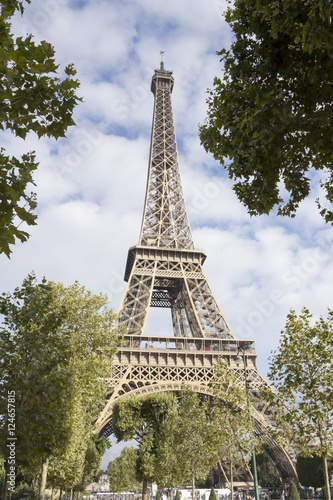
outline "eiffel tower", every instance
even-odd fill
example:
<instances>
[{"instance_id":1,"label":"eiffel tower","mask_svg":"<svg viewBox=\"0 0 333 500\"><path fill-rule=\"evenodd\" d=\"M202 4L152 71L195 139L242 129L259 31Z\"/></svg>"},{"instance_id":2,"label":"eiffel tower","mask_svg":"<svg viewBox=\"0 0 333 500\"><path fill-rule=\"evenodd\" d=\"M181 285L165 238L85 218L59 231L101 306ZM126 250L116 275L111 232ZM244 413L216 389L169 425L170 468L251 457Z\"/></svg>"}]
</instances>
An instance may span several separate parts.
<instances>
[{"instance_id":1,"label":"eiffel tower","mask_svg":"<svg viewBox=\"0 0 333 500\"><path fill-rule=\"evenodd\" d=\"M106 404L97 422L99 435L112 435L112 406L117 399L130 395L141 395L165 391L179 392L184 383L201 395L211 395L209 385L214 375L214 365L218 358L224 358L241 383L245 385L244 367L238 367L234 360L238 352L254 341L236 339L225 319L212 292L202 267L206 257L202 251L195 249L184 200L179 165L171 99L174 82L172 71L165 71L162 52L162 61L152 77L151 90L155 96L146 195L139 244L129 249L124 279L128 284L118 312L119 322L126 328L125 343L119 348L112 373L108 380L109 390ZM256 354L253 348L246 351L247 374L254 403L253 417L258 435L269 429L270 409L261 396L262 387L269 387L256 368ZM144 335L150 307L170 308L174 336ZM288 455L268 434L264 446L283 479L296 476L294 467Z\"/></svg>"}]
</instances>

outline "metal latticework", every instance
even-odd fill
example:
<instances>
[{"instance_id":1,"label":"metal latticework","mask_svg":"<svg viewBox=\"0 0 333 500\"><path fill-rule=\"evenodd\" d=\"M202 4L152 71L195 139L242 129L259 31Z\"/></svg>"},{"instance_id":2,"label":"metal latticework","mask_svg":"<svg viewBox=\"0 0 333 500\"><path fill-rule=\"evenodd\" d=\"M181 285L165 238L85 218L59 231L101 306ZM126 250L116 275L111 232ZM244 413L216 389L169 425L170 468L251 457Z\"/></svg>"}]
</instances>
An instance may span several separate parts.
<instances>
[{"instance_id":1,"label":"metal latticework","mask_svg":"<svg viewBox=\"0 0 333 500\"><path fill-rule=\"evenodd\" d=\"M151 89L154 94L155 99L147 187L144 212L139 245L169 248L194 248L190 227L186 211L179 168L176 139L172 109L171 96L174 80L170 71L165 71L163 66L160 70L156 70L152 80Z\"/></svg>"},{"instance_id":2,"label":"metal latticework","mask_svg":"<svg viewBox=\"0 0 333 500\"><path fill-rule=\"evenodd\" d=\"M199 251L189 249L177 250L166 248L137 246L130 249L125 276L129 283L119 310L119 317L122 324L126 326L127 333L134 335L143 335L150 306L151 307L167 307L171 308L174 331L174 336L211 337L234 338L214 297L202 268L202 264L206 255Z\"/></svg>"},{"instance_id":3,"label":"metal latticework","mask_svg":"<svg viewBox=\"0 0 333 500\"><path fill-rule=\"evenodd\" d=\"M214 366L218 358L225 359L241 384L245 386L244 369L237 366L234 361L239 348L244 348L250 341L236 339L226 321L212 292L202 268L206 255L201 251L195 249L187 216L180 175L171 101L171 94L174 82L172 72L164 70L163 62L152 78L151 89L155 97L147 187L139 245L129 248L124 280L128 283L118 314L119 322L126 328L125 345L119 347L112 374L109 379L109 392L106 404L97 422L100 434L108 435L112 434L112 406L116 400L130 394L144 395L153 392L169 391L178 392L184 382L200 394L211 395L210 384L214 376ZM257 433L268 435L264 445L283 478L295 476L295 470L287 454L268 436L270 409L261 396L262 388L270 388L256 368L256 355L253 349L246 352L248 374L254 406L254 417ZM171 312L173 331L169 337L145 336L145 328L150 307L169 308Z\"/></svg>"}]
</instances>

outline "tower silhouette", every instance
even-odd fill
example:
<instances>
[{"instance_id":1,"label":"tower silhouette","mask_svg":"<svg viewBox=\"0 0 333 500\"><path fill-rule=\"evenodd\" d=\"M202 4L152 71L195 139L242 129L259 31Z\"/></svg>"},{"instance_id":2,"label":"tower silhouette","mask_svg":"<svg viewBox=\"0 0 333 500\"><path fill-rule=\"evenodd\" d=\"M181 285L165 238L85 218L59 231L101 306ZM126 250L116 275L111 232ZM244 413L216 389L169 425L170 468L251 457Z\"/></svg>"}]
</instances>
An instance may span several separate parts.
<instances>
[{"instance_id":1,"label":"tower silhouette","mask_svg":"<svg viewBox=\"0 0 333 500\"><path fill-rule=\"evenodd\" d=\"M139 244L129 248L124 280L128 283L118 313L119 323L125 327L125 344L120 346L109 382L108 397L104 408L97 422L100 435L112 435L112 405L118 399L131 394L142 395L154 392L169 391L178 392L184 383L200 394L209 395L211 391L209 385L214 376L214 366L218 358L223 358L241 383L245 385L244 368L238 367L234 360L239 349L243 349L254 341L236 339L225 319L212 292L202 267L207 256L200 250L195 249L187 214L181 181L171 99L174 82L172 71L165 70L163 59L152 77L151 90L155 96L146 195ZM296 476L295 470L289 456L268 434L270 409L261 396L263 387L270 388L256 368L256 354L253 348L246 351L247 374L254 406L253 415L257 434L268 433L263 445L283 478ZM171 309L173 336L144 335L150 307L167 308Z\"/></svg>"}]
</instances>

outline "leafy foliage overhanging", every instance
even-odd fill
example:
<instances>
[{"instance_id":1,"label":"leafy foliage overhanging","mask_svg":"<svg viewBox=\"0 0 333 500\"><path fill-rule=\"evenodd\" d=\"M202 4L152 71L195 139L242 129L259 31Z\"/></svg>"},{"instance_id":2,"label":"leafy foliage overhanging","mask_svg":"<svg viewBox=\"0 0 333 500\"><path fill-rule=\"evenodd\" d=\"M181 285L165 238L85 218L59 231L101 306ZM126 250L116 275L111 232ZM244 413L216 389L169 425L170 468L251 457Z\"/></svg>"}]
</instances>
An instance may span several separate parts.
<instances>
[{"instance_id":1,"label":"leafy foliage overhanging","mask_svg":"<svg viewBox=\"0 0 333 500\"><path fill-rule=\"evenodd\" d=\"M223 63L223 76L215 79L208 100L208 114L205 124L200 126L200 138L205 149L227 169L229 177L234 180L234 191L251 215L267 214L276 206L278 214L294 217L299 205L310 193L311 177L319 178L326 197L326 207L317 199L317 203L324 220L333 224L333 101L333 4L331 0L236 0L226 13L226 19L233 31L233 42L229 50L224 49L218 52ZM311 174L310 169L317 172L315 176Z\"/></svg>"},{"instance_id":2,"label":"leafy foliage overhanging","mask_svg":"<svg viewBox=\"0 0 333 500\"><path fill-rule=\"evenodd\" d=\"M273 354L270 361L270 368L268 376L277 390L278 399L271 393L266 394L271 406L276 431L275 438L286 445L291 444L294 450L298 450L305 456L319 455L322 459L325 481L325 486L329 492L328 459L333 449L333 388L332 384L333 376L333 311L329 310L326 320L322 316L314 322L309 309L304 308L298 317L292 309L288 315L285 328L282 332L278 349ZM281 405L282 400L285 406Z\"/></svg>"},{"instance_id":3,"label":"leafy foliage overhanging","mask_svg":"<svg viewBox=\"0 0 333 500\"><path fill-rule=\"evenodd\" d=\"M39 137L46 136L56 138L65 137L65 133L69 126L75 125L72 117L74 108L81 99L75 94L80 82L72 77L77 73L71 63L64 70L64 75L62 79L57 76L58 66L55 61L55 51L51 44L45 41L35 44L31 33L25 37L15 37L11 31L11 18L18 9L23 14L23 2L12 0L2 0L0 8L0 98L1 102L0 119L0 131L10 131L17 137L25 140L30 132L34 133ZM5 154L5 148L0 148L0 252L10 257L11 247L17 239L23 242L29 238L29 233L20 225L31 226L36 224L37 215L34 211L37 205L35 192L28 192L28 186L34 184L33 175L38 166L34 152L27 152L19 158Z\"/></svg>"}]
</instances>

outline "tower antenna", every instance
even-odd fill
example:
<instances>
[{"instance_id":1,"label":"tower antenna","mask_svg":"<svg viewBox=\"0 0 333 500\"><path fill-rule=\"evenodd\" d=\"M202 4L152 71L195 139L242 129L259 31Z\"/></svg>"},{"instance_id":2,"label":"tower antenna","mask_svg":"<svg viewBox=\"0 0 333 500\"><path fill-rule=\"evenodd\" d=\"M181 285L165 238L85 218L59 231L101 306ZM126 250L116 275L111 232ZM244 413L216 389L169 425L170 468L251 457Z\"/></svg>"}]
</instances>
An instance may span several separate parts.
<instances>
[{"instance_id":1,"label":"tower antenna","mask_svg":"<svg viewBox=\"0 0 333 500\"><path fill-rule=\"evenodd\" d=\"M165 53L164 51L160 51L161 58L160 69L163 70L164 70L164 53Z\"/></svg>"}]
</instances>

